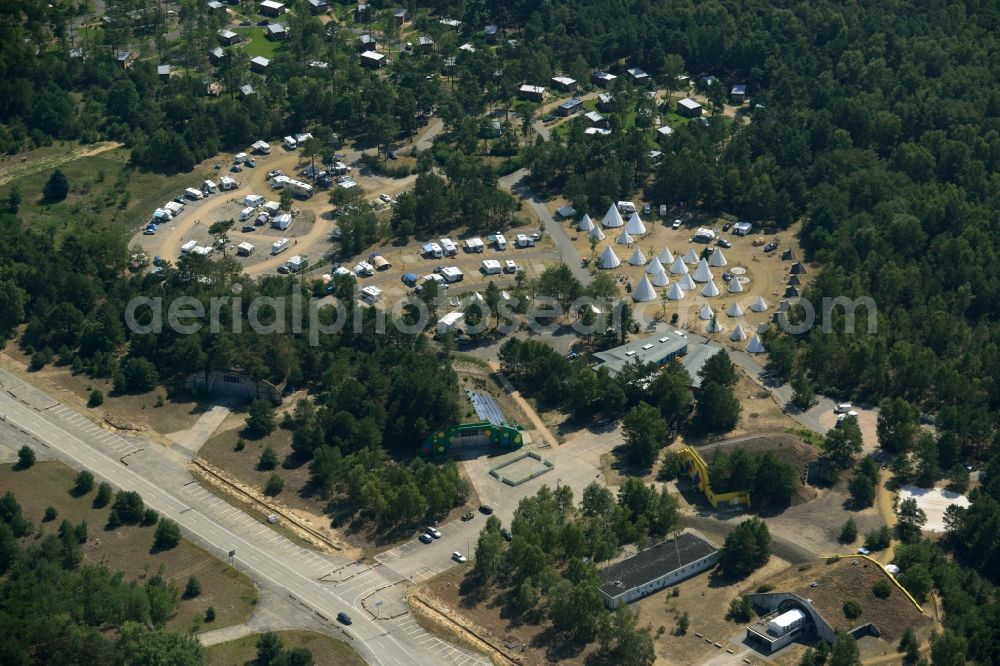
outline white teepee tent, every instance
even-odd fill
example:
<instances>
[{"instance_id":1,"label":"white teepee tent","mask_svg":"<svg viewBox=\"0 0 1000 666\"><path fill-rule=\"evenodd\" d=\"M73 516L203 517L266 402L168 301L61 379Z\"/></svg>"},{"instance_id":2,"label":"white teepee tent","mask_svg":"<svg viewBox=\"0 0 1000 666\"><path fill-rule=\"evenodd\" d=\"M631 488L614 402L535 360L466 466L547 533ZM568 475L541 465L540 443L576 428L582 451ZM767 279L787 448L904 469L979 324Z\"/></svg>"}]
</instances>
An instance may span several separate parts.
<instances>
[{"instance_id":1,"label":"white teepee tent","mask_svg":"<svg viewBox=\"0 0 1000 666\"><path fill-rule=\"evenodd\" d=\"M677 257L671 265L670 270L671 274L680 275L687 274L689 270L681 257Z\"/></svg>"},{"instance_id":2,"label":"white teepee tent","mask_svg":"<svg viewBox=\"0 0 1000 666\"><path fill-rule=\"evenodd\" d=\"M720 292L714 281L710 280L705 286L702 290L701 294L705 297L710 298L718 297L720 294Z\"/></svg>"},{"instance_id":3,"label":"white teepee tent","mask_svg":"<svg viewBox=\"0 0 1000 666\"><path fill-rule=\"evenodd\" d=\"M700 319L707 321L714 317L714 313L709 305L705 304L701 308L698 315Z\"/></svg>"},{"instance_id":4,"label":"white teepee tent","mask_svg":"<svg viewBox=\"0 0 1000 666\"><path fill-rule=\"evenodd\" d=\"M698 263L693 275L694 281L703 283L711 281L713 276L706 260L703 257Z\"/></svg>"},{"instance_id":5,"label":"white teepee tent","mask_svg":"<svg viewBox=\"0 0 1000 666\"><path fill-rule=\"evenodd\" d=\"M768 309L768 305L762 296L758 296L753 302L750 306L750 309L755 312L763 312Z\"/></svg>"},{"instance_id":6,"label":"white teepee tent","mask_svg":"<svg viewBox=\"0 0 1000 666\"><path fill-rule=\"evenodd\" d=\"M652 277L651 280L653 285L659 287L664 287L669 284L669 280L665 271L661 269L661 270Z\"/></svg>"},{"instance_id":7,"label":"white teepee tent","mask_svg":"<svg viewBox=\"0 0 1000 666\"><path fill-rule=\"evenodd\" d=\"M634 266L642 266L646 264L646 259L638 245L628 260L628 263Z\"/></svg>"},{"instance_id":8,"label":"white teepee tent","mask_svg":"<svg viewBox=\"0 0 1000 666\"><path fill-rule=\"evenodd\" d=\"M624 226L624 221L614 203L612 204L603 218L602 223L604 227L611 228L616 228Z\"/></svg>"},{"instance_id":9,"label":"white teepee tent","mask_svg":"<svg viewBox=\"0 0 1000 666\"><path fill-rule=\"evenodd\" d=\"M594 227L593 222L589 215L585 213L579 223L578 227L578 231L589 233Z\"/></svg>"},{"instance_id":10,"label":"white teepee tent","mask_svg":"<svg viewBox=\"0 0 1000 666\"><path fill-rule=\"evenodd\" d=\"M725 329L718 320L718 319L713 317L706 327L706 332L711 333L717 333L721 332Z\"/></svg>"},{"instance_id":11,"label":"white teepee tent","mask_svg":"<svg viewBox=\"0 0 1000 666\"><path fill-rule=\"evenodd\" d=\"M699 259L698 255L693 248L689 248L689 250L684 254L683 259L685 263L690 264L694 264L698 263Z\"/></svg>"},{"instance_id":12,"label":"white teepee tent","mask_svg":"<svg viewBox=\"0 0 1000 666\"><path fill-rule=\"evenodd\" d=\"M629 245L634 242L632 238L626 230L622 230L616 239L616 243L623 245Z\"/></svg>"},{"instance_id":13,"label":"white teepee tent","mask_svg":"<svg viewBox=\"0 0 1000 666\"><path fill-rule=\"evenodd\" d=\"M602 229L595 225L589 233L589 237L596 240L600 241L605 240L606 236Z\"/></svg>"},{"instance_id":14,"label":"white teepee tent","mask_svg":"<svg viewBox=\"0 0 1000 666\"><path fill-rule=\"evenodd\" d=\"M715 267L723 267L729 265L720 247L716 247L713 252L709 259L709 265Z\"/></svg>"},{"instance_id":15,"label":"white teepee tent","mask_svg":"<svg viewBox=\"0 0 1000 666\"><path fill-rule=\"evenodd\" d=\"M646 273L651 275L655 275L658 273L664 271L663 266L658 258L654 256L650 261L646 269Z\"/></svg>"},{"instance_id":16,"label":"white teepee tent","mask_svg":"<svg viewBox=\"0 0 1000 666\"><path fill-rule=\"evenodd\" d=\"M610 246L607 246L600 256L599 261L599 266L603 269L612 269L620 266L621 262Z\"/></svg>"},{"instance_id":17,"label":"white teepee tent","mask_svg":"<svg viewBox=\"0 0 1000 666\"><path fill-rule=\"evenodd\" d=\"M634 212L631 216L626 226L626 230L633 235L642 235L647 233L647 229L639 216L637 212Z\"/></svg>"},{"instance_id":18,"label":"white teepee tent","mask_svg":"<svg viewBox=\"0 0 1000 666\"><path fill-rule=\"evenodd\" d=\"M738 277L734 275L729 282L728 287L729 293L741 293L744 291L743 286L741 282Z\"/></svg>"},{"instance_id":19,"label":"white teepee tent","mask_svg":"<svg viewBox=\"0 0 1000 666\"><path fill-rule=\"evenodd\" d=\"M755 334L748 344L747 347L747 351L750 353L763 353L765 350L764 346L757 334Z\"/></svg>"},{"instance_id":20,"label":"white teepee tent","mask_svg":"<svg viewBox=\"0 0 1000 666\"><path fill-rule=\"evenodd\" d=\"M746 340L747 336L741 324L737 324L736 328L733 331L730 336L731 341L741 341Z\"/></svg>"},{"instance_id":21,"label":"white teepee tent","mask_svg":"<svg viewBox=\"0 0 1000 666\"><path fill-rule=\"evenodd\" d=\"M677 283L673 283L667 293L668 299L671 300L681 300L685 298L684 292Z\"/></svg>"},{"instance_id":22,"label":"white teepee tent","mask_svg":"<svg viewBox=\"0 0 1000 666\"><path fill-rule=\"evenodd\" d=\"M744 313L741 307L738 302L734 302L726 311L726 314L731 317L743 317Z\"/></svg>"},{"instance_id":23,"label":"white teepee tent","mask_svg":"<svg viewBox=\"0 0 1000 666\"><path fill-rule=\"evenodd\" d=\"M655 290L647 277L643 276L637 287L633 291L632 296L635 301L640 302L646 302L655 300L657 297Z\"/></svg>"},{"instance_id":24,"label":"white teepee tent","mask_svg":"<svg viewBox=\"0 0 1000 666\"><path fill-rule=\"evenodd\" d=\"M662 265L667 266L674 262L674 256L666 245L658 257Z\"/></svg>"},{"instance_id":25,"label":"white teepee tent","mask_svg":"<svg viewBox=\"0 0 1000 666\"><path fill-rule=\"evenodd\" d=\"M682 289L686 291L690 290L695 289L697 285L692 279L690 274L685 274L679 278L677 283Z\"/></svg>"}]
</instances>

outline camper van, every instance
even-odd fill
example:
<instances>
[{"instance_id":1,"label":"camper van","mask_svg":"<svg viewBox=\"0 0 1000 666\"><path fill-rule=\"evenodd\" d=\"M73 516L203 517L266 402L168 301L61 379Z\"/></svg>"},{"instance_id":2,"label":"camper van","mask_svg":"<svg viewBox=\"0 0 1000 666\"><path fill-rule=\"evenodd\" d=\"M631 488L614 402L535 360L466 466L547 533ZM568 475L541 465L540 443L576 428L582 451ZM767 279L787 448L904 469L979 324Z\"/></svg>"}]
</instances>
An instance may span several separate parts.
<instances>
[{"instance_id":1,"label":"camper van","mask_svg":"<svg viewBox=\"0 0 1000 666\"><path fill-rule=\"evenodd\" d=\"M290 242L288 238L282 238L272 243L271 254L276 255L288 249Z\"/></svg>"},{"instance_id":2,"label":"camper van","mask_svg":"<svg viewBox=\"0 0 1000 666\"><path fill-rule=\"evenodd\" d=\"M480 237L475 237L465 240L465 251L468 253L484 253L484 245Z\"/></svg>"},{"instance_id":3,"label":"camper van","mask_svg":"<svg viewBox=\"0 0 1000 666\"><path fill-rule=\"evenodd\" d=\"M515 241L516 247L521 248L533 247L535 243L534 239L532 237L522 234L517 234Z\"/></svg>"},{"instance_id":4,"label":"camper van","mask_svg":"<svg viewBox=\"0 0 1000 666\"><path fill-rule=\"evenodd\" d=\"M263 204L265 200L263 196L254 194L250 194L245 196L243 202L243 206L253 207L255 208Z\"/></svg>"},{"instance_id":5,"label":"camper van","mask_svg":"<svg viewBox=\"0 0 1000 666\"><path fill-rule=\"evenodd\" d=\"M194 240L190 240L181 245L180 250L182 254L187 254L194 250L197 246L197 242Z\"/></svg>"},{"instance_id":6,"label":"camper van","mask_svg":"<svg viewBox=\"0 0 1000 666\"><path fill-rule=\"evenodd\" d=\"M205 180L202 184L202 191L206 194L215 194L218 190L217 186L215 182L210 180Z\"/></svg>"},{"instance_id":7,"label":"camper van","mask_svg":"<svg viewBox=\"0 0 1000 666\"><path fill-rule=\"evenodd\" d=\"M292 220L292 216L286 212L278 215L271 220L271 226L276 229L285 230L290 227Z\"/></svg>"},{"instance_id":8,"label":"camper van","mask_svg":"<svg viewBox=\"0 0 1000 666\"><path fill-rule=\"evenodd\" d=\"M498 260L488 259L482 261L482 265L481 269L484 275L493 275L501 273L501 265Z\"/></svg>"},{"instance_id":9,"label":"camper van","mask_svg":"<svg viewBox=\"0 0 1000 666\"><path fill-rule=\"evenodd\" d=\"M242 242L237 245L237 255L241 256L245 256L250 257L255 251L255 246L248 242Z\"/></svg>"},{"instance_id":10,"label":"camper van","mask_svg":"<svg viewBox=\"0 0 1000 666\"><path fill-rule=\"evenodd\" d=\"M239 220L242 222L250 219L254 216L255 212L254 208L248 206L241 210Z\"/></svg>"},{"instance_id":11,"label":"camper van","mask_svg":"<svg viewBox=\"0 0 1000 666\"><path fill-rule=\"evenodd\" d=\"M447 238L440 238L440 246L445 256L455 256L457 253L457 246L451 239Z\"/></svg>"},{"instance_id":12,"label":"camper van","mask_svg":"<svg viewBox=\"0 0 1000 666\"><path fill-rule=\"evenodd\" d=\"M634 203L630 201L618 201L616 205L619 211L623 215L630 215L636 212L636 207Z\"/></svg>"},{"instance_id":13,"label":"camper van","mask_svg":"<svg viewBox=\"0 0 1000 666\"><path fill-rule=\"evenodd\" d=\"M286 150L292 150L297 149L298 143L294 137L290 136L285 136L283 140L283 145Z\"/></svg>"},{"instance_id":14,"label":"camper van","mask_svg":"<svg viewBox=\"0 0 1000 666\"><path fill-rule=\"evenodd\" d=\"M222 176L220 179L220 189L224 191L232 190L238 188L238 183L233 179L227 176Z\"/></svg>"},{"instance_id":15,"label":"camper van","mask_svg":"<svg viewBox=\"0 0 1000 666\"><path fill-rule=\"evenodd\" d=\"M362 300L367 303L373 305L382 299L382 290L375 286L368 286L360 290Z\"/></svg>"},{"instance_id":16,"label":"camper van","mask_svg":"<svg viewBox=\"0 0 1000 666\"><path fill-rule=\"evenodd\" d=\"M307 257L298 255L294 255L289 260L285 262L284 267L285 271L289 273L295 273L299 271L307 265Z\"/></svg>"},{"instance_id":17,"label":"camper van","mask_svg":"<svg viewBox=\"0 0 1000 666\"><path fill-rule=\"evenodd\" d=\"M204 194L199 190L190 187L185 189L185 196L193 200L200 200L204 198Z\"/></svg>"},{"instance_id":18,"label":"camper van","mask_svg":"<svg viewBox=\"0 0 1000 666\"><path fill-rule=\"evenodd\" d=\"M247 153L242 152L235 155L234 160L234 164L241 164L246 161L248 157Z\"/></svg>"},{"instance_id":19,"label":"camper van","mask_svg":"<svg viewBox=\"0 0 1000 666\"><path fill-rule=\"evenodd\" d=\"M449 266L441 269L440 274L445 281L451 283L462 281L464 279L464 275L461 270L453 266Z\"/></svg>"},{"instance_id":20,"label":"camper van","mask_svg":"<svg viewBox=\"0 0 1000 666\"><path fill-rule=\"evenodd\" d=\"M369 263L365 261L361 261L355 267L354 265L353 271L355 275L365 277L371 277L374 273L374 267Z\"/></svg>"},{"instance_id":21,"label":"camper van","mask_svg":"<svg viewBox=\"0 0 1000 666\"><path fill-rule=\"evenodd\" d=\"M501 234L497 234L495 237L495 246L498 251L503 251L507 249L507 241L505 237Z\"/></svg>"}]
</instances>

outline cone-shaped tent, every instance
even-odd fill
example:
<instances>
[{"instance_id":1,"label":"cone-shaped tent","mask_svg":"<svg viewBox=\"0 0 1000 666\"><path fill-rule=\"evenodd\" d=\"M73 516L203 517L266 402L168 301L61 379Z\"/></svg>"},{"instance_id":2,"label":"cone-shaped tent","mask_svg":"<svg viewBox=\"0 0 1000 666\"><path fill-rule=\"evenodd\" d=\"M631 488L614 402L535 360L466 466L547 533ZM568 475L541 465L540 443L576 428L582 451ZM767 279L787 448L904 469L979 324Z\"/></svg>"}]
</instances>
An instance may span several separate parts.
<instances>
[{"instance_id":1,"label":"cone-shaped tent","mask_svg":"<svg viewBox=\"0 0 1000 666\"><path fill-rule=\"evenodd\" d=\"M699 259L698 255L693 248L689 248L689 250L684 254L683 259L685 263L690 264L694 264L698 263Z\"/></svg>"},{"instance_id":2,"label":"cone-shaped tent","mask_svg":"<svg viewBox=\"0 0 1000 666\"><path fill-rule=\"evenodd\" d=\"M790 275L788 281L788 285L793 286L799 286L801 283L801 281L797 275Z\"/></svg>"},{"instance_id":3,"label":"cone-shaped tent","mask_svg":"<svg viewBox=\"0 0 1000 666\"><path fill-rule=\"evenodd\" d=\"M599 261L599 266L603 269L612 269L620 266L621 262L610 246L607 246L600 256Z\"/></svg>"},{"instance_id":4,"label":"cone-shaped tent","mask_svg":"<svg viewBox=\"0 0 1000 666\"><path fill-rule=\"evenodd\" d=\"M700 308L698 317L703 320L707 321L711 319L715 316L714 313L709 305L705 304Z\"/></svg>"},{"instance_id":5,"label":"cone-shaped tent","mask_svg":"<svg viewBox=\"0 0 1000 666\"><path fill-rule=\"evenodd\" d=\"M690 290L695 289L697 285L692 278L690 274L685 274L679 278L677 283L682 289L686 291Z\"/></svg>"},{"instance_id":6,"label":"cone-shaped tent","mask_svg":"<svg viewBox=\"0 0 1000 666\"><path fill-rule=\"evenodd\" d=\"M709 265L713 267L723 267L729 265L720 247L716 247L713 252L709 259Z\"/></svg>"},{"instance_id":7,"label":"cone-shaped tent","mask_svg":"<svg viewBox=\"0 0 1000 666\"><path fill-rule=\"evenodd\" d=\"M657 297L655 290L649 280L647 276L643 276L638 285L633 291L632 296L635 301L640 302L646 302L655 300Z\"/></svg>"},{"instance_id":8,"label":"cone-shaped tent","mask_svg":"<svg viewBox=\"0 0 1000 666\"><path fill-rule=\"evenodd\" d=\"M788 286L784 293L784 298L797 298L800 296L798 288L794 286Z\"/></svg>"},{"instance_id":9,"label":"cone-shaped tent","mask_svg":"<svg viewBox=\"0 0 1000 666\"><path fill-rule=\"evenodd\" d=\"M661 270L652 277L651 280L653 285L659 287L664 287L668 285L669 281L668 277L665 271L661 269Z\"/></svg>"},{"instance_id":10,"label":"cone-shaped tent","mask_svg":"<svg viewBox=\"0 0 1000 666\"><path fill-rule=\"evenodd\" d=\"M592 230L588 234L591 239L595 239L599 241L605 240L606 236L602 229L598 226L594 226Z\"/></svg>"},{"instance_id":11,"label":"cone-shaped tent","mask_svg":"<svg viewBox=\"0 0 1000 666\"><path fill-rule=\"evenodd\" d=\"M616 206L612 204L603 218L602 223L604 227L611 228L616 228L624 226L624 221L619 212Z\"/></svg>"},{"instance_id":12,"label":"cone-shaped tent","mask_svg":"<svg viewBox=\"0 0 1000 666\"><path fill-rule=\"evenodd\" d=\"M750 353L763 353L765 350L764 346L757 334L755 334L748 344L747 347L747 351Z\"/></svg>"},{"instance_id":13,"label":"cone-shaped tent","mask_svg":"<svg viewBox=\"0 0 1000 666\"><path fill-rule=\"evenodd\" d=\"M657 257L654 256L650 261L646 269L646 273L651 275L655 275L658 273L664 271L663 266Z\"/></svg>"},{"instance_id":14,"label":"cone-shaped tent","mask_svg":"<svg viewBox=\"0 0 1000 666\"><path fill-rule=\"evenodd\" d=\"M741 307L738 302L734 302L726 311L726 314L731 317L743 317L744 313Z\"/></svg>"},{"instance_id":15,"label":"cone-shaped tent","mask_svg":"<svg viewBox=\"0 0 1000 666\"><path fill-rule=\"evenodd\" d=\"M747 336L741 324L737 324L736 328L733 331L730 336L731 341L742 341L747 339Z\"/></svg>"},{"instance_id":16,"label":"cone-shaped tent","mask_svg":"<svg viewBox=\"0 0 1000 666\"><path fill-rule=\"evenodd\" d=\"M579 223L578 227L578 231L589 233L594 227L593 222L589 215L585 213Z\"/></svg>"},{"instance_id":17,"label":"cone-shaped tent","mask_svg":"<svg viewBox=\"0 0 1000 666\"><path fill-rule=\"evenodd\" d=\"M706 260L703 257L698 263L693 275L694 281L703 283L711 281L713 276Z\"/></svg>"},{"instance_id":18,"label":"cone-shaped tent","mask_svg":"<svg viewBox=\"0 0 1000 666\"><path fill-rule=\"evenodd\" d=\"M790 261L794 259L794 255L792 249L787 249L781 254L781 259L786 261Z\"/></svg>"},{"instance_id":19,"label":"cone-shaped tent","mask_svg":"<svg viewBox=\"0 0 1000 666\"><path fill-rule=\"evenodd\" d=\"M706 332L711 333L717 333L721 332L725 329L718 320L717 318L713 317L706 327Z\"/></svg>"},{"instance_id":20,"label":"cone-shaped tent","mask_svg":"<svg viewBox=\"0 0 1000 666\"><path fill-rule=\"evenodd\" d=\"M669 300L680 300L685 298L684 292L677 283L673 283L670 287L667 294Z\"/></svg>"},{"instance_id":21,"label":"cone-shaped tent","mask_svg":"<svg viewBox=\"0 0 1000 666\"><path fill-rule=\"evenodd\" d=\"M631 216L626 226L626 230L633 235L642 235L647 233L646 227L639 216L637 212L634 212Z\"/></svg>"},{"instance_id":22,"label":"cone-shaped tent","mask_svg":"<svg viewBox=\"0 0 1000 666\"><path fill-rule=\"evenodd\" d=\"M674 262L674 256L666 245L661 252L658 257L660 261L664 266L667 266Z\"/></svg>"},{"instance_id":23,"label":"cone-shaped tent","mask_svg":"<svg viewBox=\"0 0 1000 666\"><path fill-rule=\"evenodd\" d=\"M688 274L688 268L684 262L682 257L677 257L671 265L670 270L672 274L679 275Z\"/></svg>"},{"instance_id":24,"label":"cone-shaped tent","mask_svg":"<svg viewBox=\"0 0 1000 666\"><path fill-rule=\"evenodd\" d=\"M750 309L755 312L762 312L767 311L768 305L762 296L758 296L753 302L750 306Z\"/></svg>"},{"instance_id":25,"label":"cone-shaped tent","mask_svg":"<svg viewBox=\"0 0 1000 666\"><path fill-rule=\"evenodd\" d=\"M623 245L629 245L633 242L632 238L626 230L622 230L622 232L618 235L616 239L616 243Z\"/></svg>"},{"instance_id":26,"label":"cone-shaped tent","mask_svg":"<svg viewBox=\"0 0 1000 666\"><path fill-rule=\"evenodd\" d=\"M720 292L718 288L714 282L710 280L705 286L702 290L701 295L708 298L713 298L719 296Z\"/></svg>"},{"instance_id":27,"label":"cone-shaped tent","mask_svg":"<svg viewBox=\"0 0 1000 666\"><path fill-rule=\"evenodd\" d=\"M627 262L634 266L641 266L645 265L646 261L645 257L641 251L641 249L637 246Z\"/></svg>"},{"instance_id":28,"label":"cone-shaped tent","mask_svg":"<svg viewBox=\"0 0 1000 666\"><path fill-rule=\"evenodd\" d=\"M728 284L728 289L729 293L742 293L744 290L742 284L737 276L733 276Z\"/></svg>"},{"instance_id":29,"label":"cone-shaped tent","mask_svg":"<svg viewBox=\"0 0 1000 666\"><path fill-rule=\"evenodd\" d=\"M804 266L801 262L797 262L791 266L791 274L795 275L799 275L806 274L806 270Z\"/></svg>"},{"instance_id":30,"label":"cone-shaped tent","mask_svg":"<svg viewBox=\"0 0 1000 666\"><path fill-rule=\"evenodd\" d=\"M477 304L481 304L485 302L484 297L477 290L469 297L468 302L471 304L475 303Z\"/></svg>"}]
</instances>

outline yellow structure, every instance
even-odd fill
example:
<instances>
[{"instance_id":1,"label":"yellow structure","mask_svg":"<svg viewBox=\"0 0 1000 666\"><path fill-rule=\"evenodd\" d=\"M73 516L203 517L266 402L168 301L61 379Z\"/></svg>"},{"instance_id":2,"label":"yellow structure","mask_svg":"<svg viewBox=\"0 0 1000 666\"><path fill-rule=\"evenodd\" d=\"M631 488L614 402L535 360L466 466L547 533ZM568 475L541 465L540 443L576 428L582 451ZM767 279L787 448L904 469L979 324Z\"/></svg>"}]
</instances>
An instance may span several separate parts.
<instances>
[{"instance_id":1,"label":"yellow structure","mask_svg":"<svg viewBox=\"0 0 1000 666\"><path fill-rule=\"evenodd\" d=\"M705 495L712 506L716 508L730 506L750 506L750 501L749 491L734 491L726 493L716 493L711 489L708 468L705 462L697 451L688 445L678 452L682 462L684 472L694 481L696 485Z\"/></svg>"},{"instance_id":2,"label":"yellow structure","mask_svg":"<svg viewBox=\"0 0 1000 666\"><path fill-rule=\"evenodd\" d=\"M917 601L882 563L869 556L861 554L852 554L848 555L829 555L823 559L847 559L845 558L856 559L858 558L867 560L879 568L889 579L911 602L921 614L925 614L921 606Z\"/></svg>"}]
</instances>

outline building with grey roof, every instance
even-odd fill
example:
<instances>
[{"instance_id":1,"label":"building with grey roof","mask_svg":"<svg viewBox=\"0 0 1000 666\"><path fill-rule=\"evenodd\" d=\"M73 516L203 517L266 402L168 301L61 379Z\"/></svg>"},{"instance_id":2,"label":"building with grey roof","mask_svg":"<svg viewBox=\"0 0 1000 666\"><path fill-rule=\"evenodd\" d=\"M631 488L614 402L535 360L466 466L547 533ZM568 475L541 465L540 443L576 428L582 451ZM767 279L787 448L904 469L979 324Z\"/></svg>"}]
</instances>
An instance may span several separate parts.
<instances>
[{"instance_id":1,"label":"building with grey roof","mask_svg":"<svg viewBox=\"0 0 1000 666\"><path fill-rule=\"evenodd\" d=\"M606 606L614 609L702 572L714 566L719 556L718 548L699 534L688 530L672 540L665 541L605 568L598 572L598 590Z\"/></svg>"}]
</instances>

